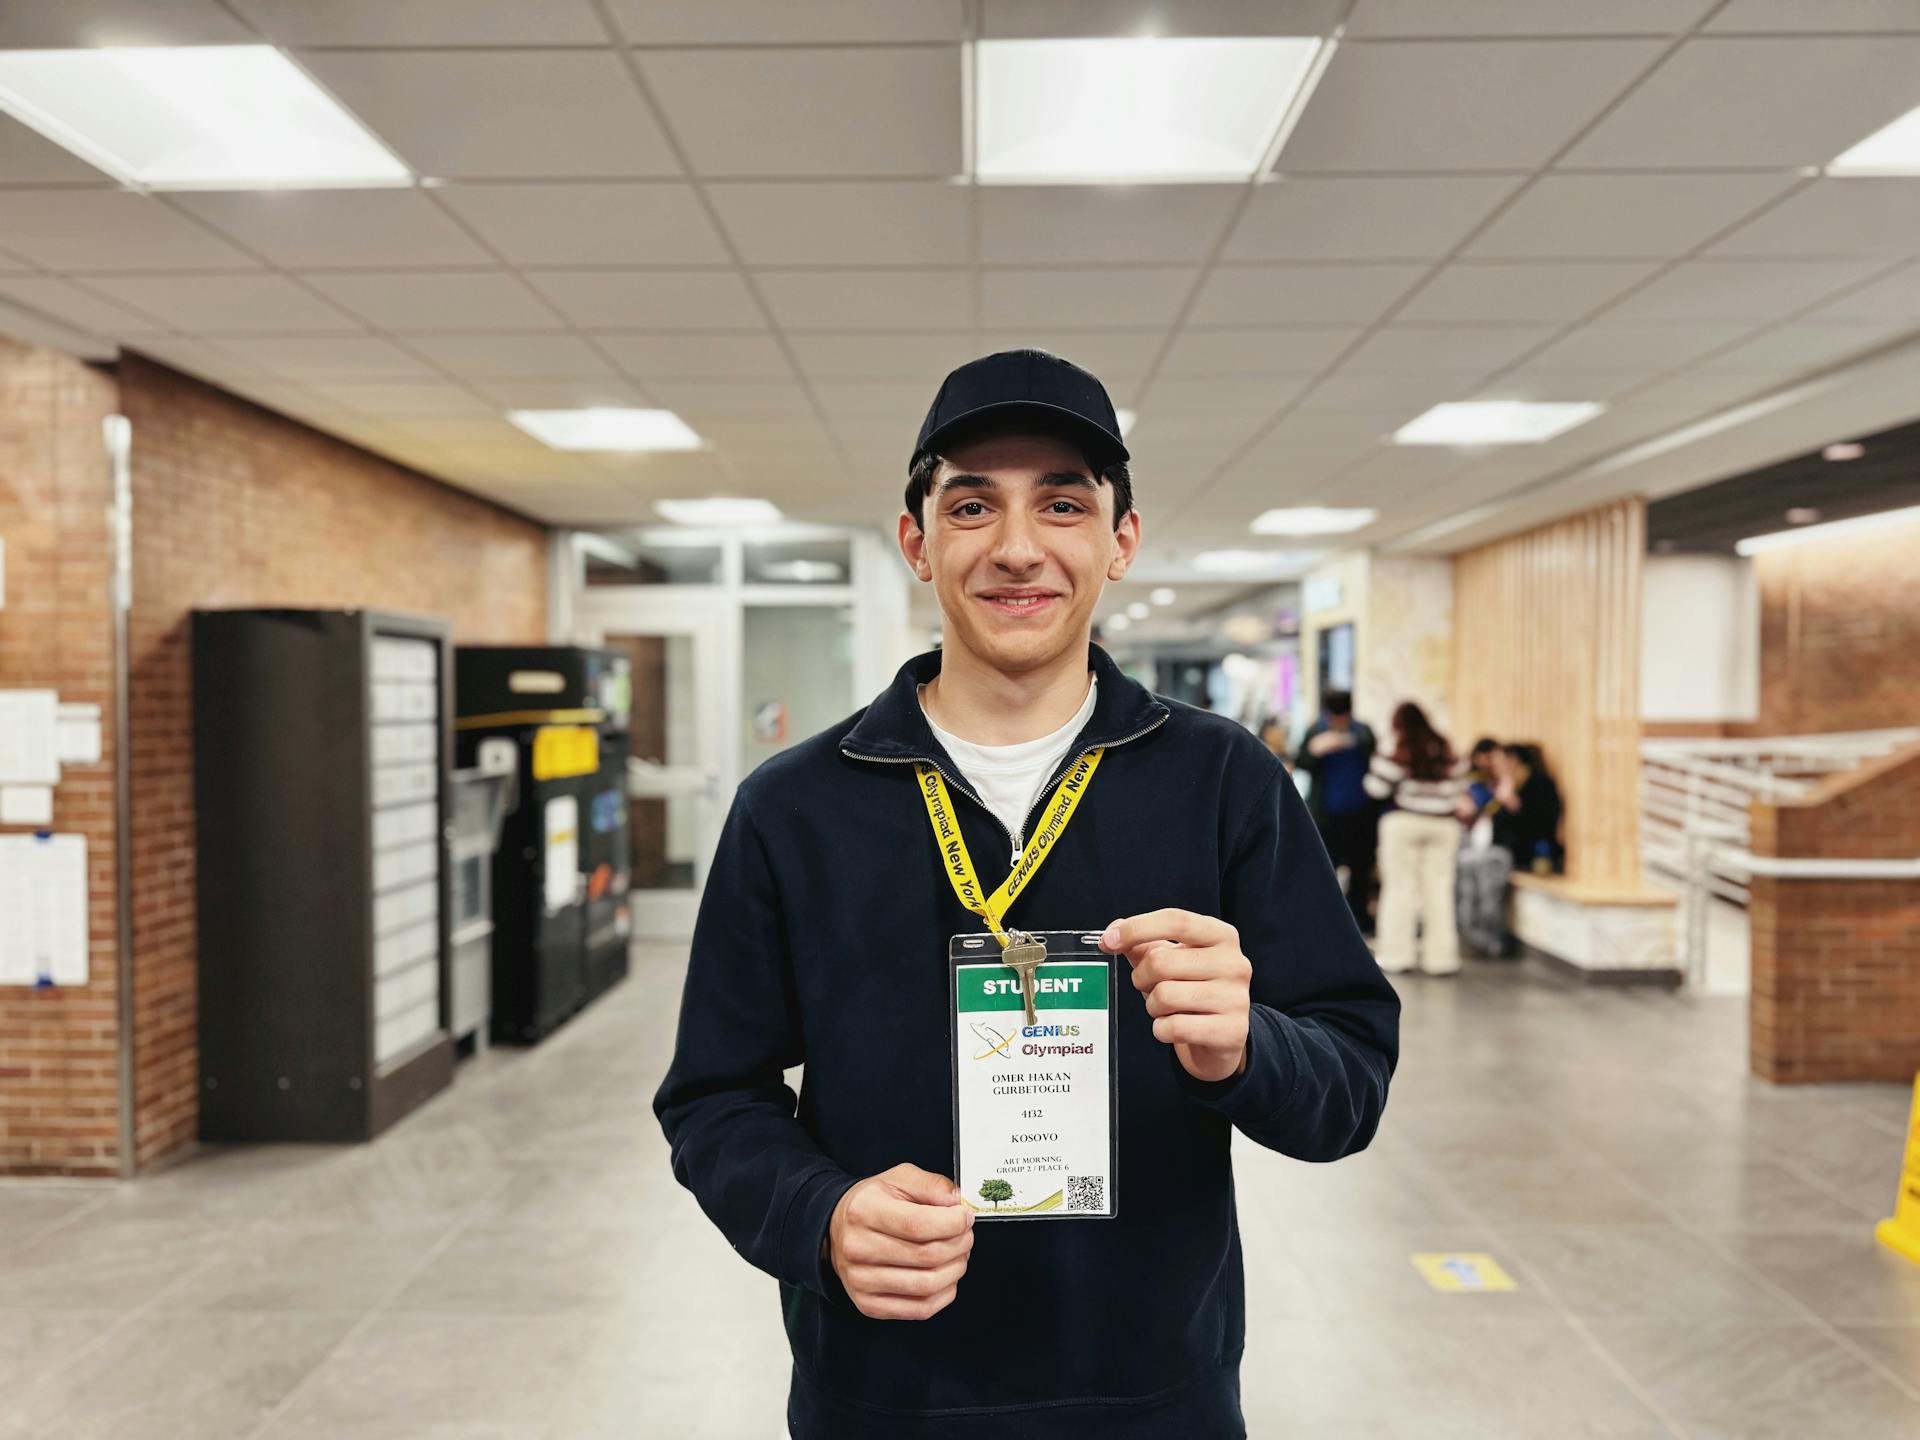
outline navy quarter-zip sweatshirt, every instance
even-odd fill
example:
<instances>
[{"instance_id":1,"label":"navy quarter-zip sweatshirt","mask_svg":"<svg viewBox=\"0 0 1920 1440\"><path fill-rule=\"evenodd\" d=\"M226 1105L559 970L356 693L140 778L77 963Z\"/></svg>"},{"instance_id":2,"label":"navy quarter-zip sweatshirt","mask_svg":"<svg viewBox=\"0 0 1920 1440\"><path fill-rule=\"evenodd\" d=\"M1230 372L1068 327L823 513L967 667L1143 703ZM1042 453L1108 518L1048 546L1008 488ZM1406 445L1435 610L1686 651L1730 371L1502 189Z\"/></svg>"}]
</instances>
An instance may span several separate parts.
<instances>
[{"instance_id":1,"label":"navy quarter-zip sweatshirt","mask_svg":"<svg viewBox=\"0 0 1920 1440\"><path fill-rule=\"evenodd\" d=\"M952 892L914 779L916 759L943 770L969 850L989 891L1006 875L1012 842L932 735L915 690L939 671L938 651L914 658L866 710L762 764L738 790L701 899L672 1065L654 1100L678 1177L742 1256L779 1279L794 1363L787 1422L795 1440L978 1440L984 1422L998 1438L1223 1440L1244 1435L1237 1374L1245 1333L1242 1263L1229 1154L1231 1131L1299 1160L1330 1161L1365 1147L1378 1126L1397 1052L1398 1000L1359 936L1317 834L1285 770L1255 737L1230 720L1149 694L1093 645L1097 707L1041 798L1086 749L1107 748L1076 813L1006 920L1024 930L1101 930L1114 918L1171 906L1228 920L1252 964L1248 1068L1236 1079L1198 1083L1152 1035L1143 996L1119 986L1117 1218L980 1224L954 1303L925 1322L872 1320L852 1306L823 1252L832 1210L855 1181L903 1162L950 1176L953 1153L946 958L948 937L984 928ZM800 1095L784 1085L783 1070L805 1065Z\"/></svg>"}]
</instances>

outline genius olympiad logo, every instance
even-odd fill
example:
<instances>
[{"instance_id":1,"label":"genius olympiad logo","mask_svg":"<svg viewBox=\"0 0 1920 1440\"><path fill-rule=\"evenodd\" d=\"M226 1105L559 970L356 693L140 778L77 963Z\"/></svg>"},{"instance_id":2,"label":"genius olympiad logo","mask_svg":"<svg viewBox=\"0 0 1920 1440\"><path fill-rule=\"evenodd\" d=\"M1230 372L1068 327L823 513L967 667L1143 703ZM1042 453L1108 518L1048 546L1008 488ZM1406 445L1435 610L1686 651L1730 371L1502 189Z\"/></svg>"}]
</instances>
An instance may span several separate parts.
<instances>
[{"instance_id":1,"label":"genius olympiad logo","mask_svg":"<svg viewBox=\"0 0 1920 1440\"><path fill-rule=\"evenodd\" d=\"M1008 1048L1016 1038L1077 1037L1080 1033L1080 1025L1047 1024L1020 1027L1012 1033L1003 1035L995 1029L978 1022L970 1022L970 1028L982 1045L989 1047L972 1057L977 1062L1008 1054ZM1087 1053L1082 1049L1062 1049L1052 1053ZM1035 1047L1028 1046L1024 1053L1037 1053Z\"/></svg>"}]
</instances>

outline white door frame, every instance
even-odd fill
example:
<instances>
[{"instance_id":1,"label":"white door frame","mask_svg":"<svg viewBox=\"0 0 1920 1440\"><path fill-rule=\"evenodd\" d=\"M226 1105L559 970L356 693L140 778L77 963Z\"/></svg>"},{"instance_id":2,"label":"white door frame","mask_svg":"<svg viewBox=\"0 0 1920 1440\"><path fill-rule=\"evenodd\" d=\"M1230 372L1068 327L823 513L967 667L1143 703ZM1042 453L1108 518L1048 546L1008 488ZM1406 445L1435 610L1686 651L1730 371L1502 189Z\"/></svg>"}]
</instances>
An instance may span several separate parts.
<instances>
[{"instance_id":1,"label":"white door frame","mask_svg":"<svg viewBox=\"0 0 1920 1440\"><path fill-rule=\"evenodd\" d=\"M720 832L738 784L737 721L740 711L741 630L739 604L725 590L708 586L637 586L584 588L575 593L571 621L573 643L599 647L609 634L684 636L692 642L696 753L691 762L664 780L665 793L698 796L693 884L689 889L665 891L634 890L631 899L636 936L683 941L690 938Z\"/></svg>"}]
</instances>

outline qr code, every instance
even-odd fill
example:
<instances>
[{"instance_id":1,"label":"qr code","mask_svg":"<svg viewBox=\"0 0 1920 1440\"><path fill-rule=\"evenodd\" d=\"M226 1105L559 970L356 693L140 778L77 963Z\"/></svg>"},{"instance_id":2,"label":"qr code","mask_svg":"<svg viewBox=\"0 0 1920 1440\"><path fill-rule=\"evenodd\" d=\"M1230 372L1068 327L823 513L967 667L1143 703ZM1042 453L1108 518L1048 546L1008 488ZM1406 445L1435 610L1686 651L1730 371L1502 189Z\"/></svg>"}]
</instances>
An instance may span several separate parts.
<instances>
[{"instance_id":1,"label":"qr code","mask_svg":"<svg viewBox=\"0 0 1920 1440\"><path fill-rule=\"evenodd\" d=\"M1104 1212L1106 1207L1104 1194L1105 1176L1068 1176L1066 1184L1066 1210Z\"/></svg>"}]
</instances>

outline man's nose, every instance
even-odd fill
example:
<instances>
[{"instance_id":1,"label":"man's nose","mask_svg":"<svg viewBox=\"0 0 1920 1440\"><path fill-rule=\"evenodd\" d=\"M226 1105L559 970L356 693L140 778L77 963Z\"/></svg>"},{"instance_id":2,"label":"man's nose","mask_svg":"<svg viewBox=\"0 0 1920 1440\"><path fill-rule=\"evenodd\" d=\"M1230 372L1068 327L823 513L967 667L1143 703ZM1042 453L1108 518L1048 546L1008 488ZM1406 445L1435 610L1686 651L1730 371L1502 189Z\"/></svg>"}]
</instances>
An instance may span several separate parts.
<instances>
[{"instance_id":1,"label":"man's nose","mask_svg":"<svg viewBox=\"0 0 1920 1440\"><path fill-rule=\"evenodd\" d=\"M1009 511L999 528L991 557L996 566L1012 571L1029 570L1044 560L1044 552L1038 541L1035 520L1023 511L1016 509Z\"/></svg>"}]
</instances>

